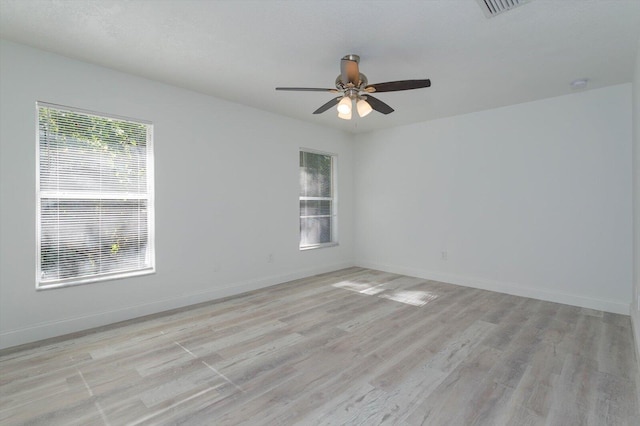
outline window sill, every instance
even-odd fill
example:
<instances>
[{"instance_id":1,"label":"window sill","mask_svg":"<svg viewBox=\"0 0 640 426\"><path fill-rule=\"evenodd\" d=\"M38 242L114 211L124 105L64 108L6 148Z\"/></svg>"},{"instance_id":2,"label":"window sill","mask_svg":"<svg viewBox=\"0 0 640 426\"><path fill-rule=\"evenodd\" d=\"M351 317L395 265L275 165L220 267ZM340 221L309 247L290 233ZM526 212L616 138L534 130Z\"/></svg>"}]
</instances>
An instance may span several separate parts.
<instances>
[{"instance_id":1,"label":"window sill","mask_svg":"<svg viewBox=\"0 0 640 426\"><path fill-rule=\"evenodd\" d=\"M83 285L107 281L116 280L140 276L155 274L156 272L155 267L152 267L144 269L130 272L124 272L105 275L88 277L83 279L69 279L65 281L59 281L51 283L37 283L36 287L36 291L49 290L70 287Z\"/></svg>"},{"instance_id":2,"label":"window sill","mask_svg":"<svg viewBox=\"0 0 640 426\"><path fill-rule=\"evenodd\" d=\"M309 246L299 247L299 251L304 251L318 249L338 246L340 244L337 242L331 242L333 243L328 243L313 245Z\"/></svg>"}]
</instances>

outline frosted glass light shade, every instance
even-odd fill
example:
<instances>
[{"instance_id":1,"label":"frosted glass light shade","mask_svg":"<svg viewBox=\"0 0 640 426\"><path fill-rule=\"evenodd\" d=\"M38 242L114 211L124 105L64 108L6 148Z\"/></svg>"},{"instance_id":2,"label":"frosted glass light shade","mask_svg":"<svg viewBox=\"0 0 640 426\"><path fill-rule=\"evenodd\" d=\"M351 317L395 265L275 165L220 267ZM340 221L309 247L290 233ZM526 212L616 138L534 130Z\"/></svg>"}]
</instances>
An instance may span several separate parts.
<instances>
[{"instance_id":1,"label":"frosted glass light shade","mask_svg":"<svg viewBox=\"0 0 640 426\"><path fill-rule=\"evenodd\" d=\"M352 118L352 113L350 109L348 112L349 113L343 113L339 111L338 113L338 117L342 119L349 120Z\"/></svg>"},{"instance_id":2,"label":"frosted glass light shade","mask_svg":"<svg viewBox=\"0 0 640 426\"><path fill-rule=\"evenodd\" d=\"M359 99L356 104L357 108L358 115L361 117L364 117L370 113L371 113L372 109L372 108L368 102L364 99Z\"/></svg>"},{"instance_id":3,"label":"frosted glass light shade","mask_svg":"<svg viewBox=\"0 0 640 426\"><path fill-rule=\"evenodd\" d=\"M345 114L349 114L350 117L352 107L352 103L350 98L346 96L344 96L340 101L338 104L337 109L339 113Z\"/></svg>"}]
</instances>

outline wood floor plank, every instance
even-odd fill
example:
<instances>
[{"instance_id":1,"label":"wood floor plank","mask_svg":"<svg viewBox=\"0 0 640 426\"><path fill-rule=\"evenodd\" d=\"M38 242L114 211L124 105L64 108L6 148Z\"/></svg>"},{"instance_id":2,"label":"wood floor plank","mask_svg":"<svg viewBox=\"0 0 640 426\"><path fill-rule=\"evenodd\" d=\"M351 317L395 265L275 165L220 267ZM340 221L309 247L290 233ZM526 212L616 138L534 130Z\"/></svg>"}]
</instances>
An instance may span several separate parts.
<instances>
[{"instance_id":1,"label":"wood floor plank","mask_svg":"<svg viewBox=\"0 0 640 426\"><path fill-rule=\"evenodd\" d=\"M0 351L0 425L120 425L170 424L263 425L281 424L356 425L636 425L640 414L638 406L638 369L629 317L362 268L355 267L290 282L222 300L197 305L18 348Z\"/></svg>"}]
</instances>

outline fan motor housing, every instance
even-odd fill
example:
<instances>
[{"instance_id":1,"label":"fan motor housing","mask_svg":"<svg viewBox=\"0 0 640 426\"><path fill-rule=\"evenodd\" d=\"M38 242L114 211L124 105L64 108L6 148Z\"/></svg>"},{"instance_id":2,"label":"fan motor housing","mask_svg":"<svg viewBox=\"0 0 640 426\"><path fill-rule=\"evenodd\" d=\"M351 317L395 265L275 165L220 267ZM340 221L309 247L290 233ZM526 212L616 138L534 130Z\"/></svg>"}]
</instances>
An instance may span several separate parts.
<instances>
[{"instance_id":1,"label":"fan motor housing","mask_svg":"<svg viewBox=\"0 0 640 426\"><path fill-rule=\"evenodd\" d=\"M341 91L346 91L350 89L356 89L360 92L368 83L368 79L363 73L359 73L359 78L360 82L357 87L353 83L344 84L342 80L341 74L336 77L335 84L336 88Z\"/></svg>"}]
</instances>

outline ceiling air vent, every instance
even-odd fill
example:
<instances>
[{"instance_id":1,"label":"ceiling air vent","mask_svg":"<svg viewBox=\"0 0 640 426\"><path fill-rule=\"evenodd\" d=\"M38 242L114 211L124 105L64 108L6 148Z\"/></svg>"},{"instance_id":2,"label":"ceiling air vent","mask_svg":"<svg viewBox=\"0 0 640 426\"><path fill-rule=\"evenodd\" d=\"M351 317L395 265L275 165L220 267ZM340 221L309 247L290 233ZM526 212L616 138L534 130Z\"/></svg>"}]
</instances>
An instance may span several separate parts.
<instances>
[{"instance_id":1,"label":"ceiling air vent","mask_svg":"<svg viewBox=\"0 0 640 426\"><path fill-rule=\"evenodd\" d=\"M531 0L477 0L480 6L487 18L490 18L499 14L507 11L524 4Z\"/></svg>"}]
</instances>

